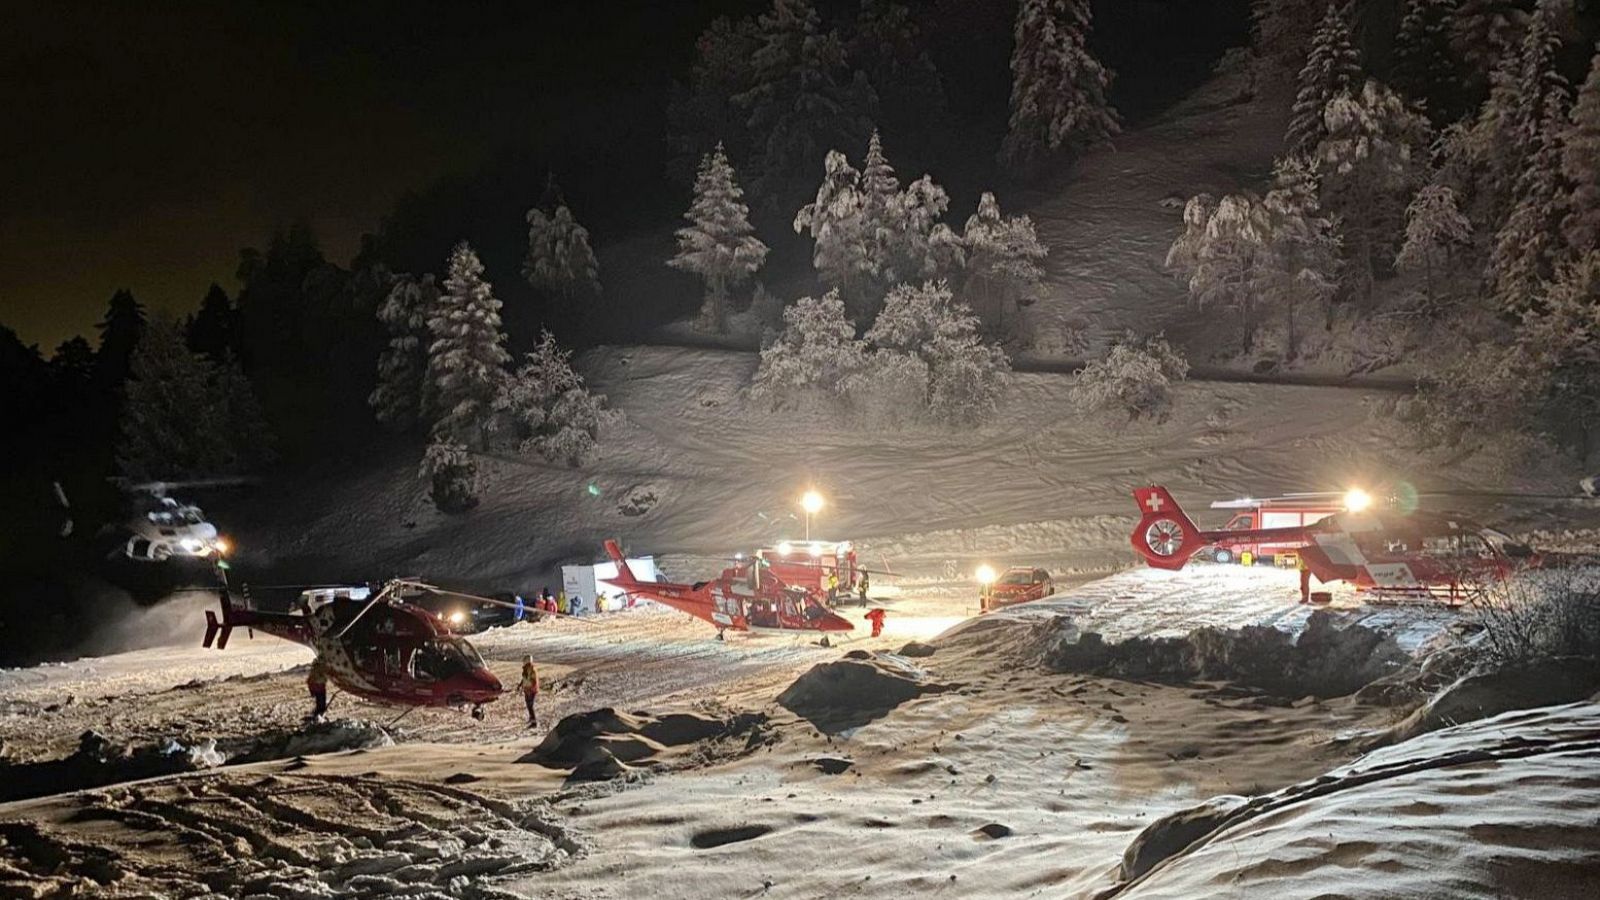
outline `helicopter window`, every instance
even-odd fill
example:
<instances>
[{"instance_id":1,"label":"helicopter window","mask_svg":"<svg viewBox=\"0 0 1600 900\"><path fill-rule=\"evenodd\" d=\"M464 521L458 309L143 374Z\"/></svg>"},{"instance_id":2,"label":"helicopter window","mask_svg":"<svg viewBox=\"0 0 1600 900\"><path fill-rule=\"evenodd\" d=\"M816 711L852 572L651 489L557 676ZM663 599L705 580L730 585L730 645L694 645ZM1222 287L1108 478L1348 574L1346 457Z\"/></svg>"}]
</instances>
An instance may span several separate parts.
<instances>
[{"instance_id":1,"label":"helicopter window","mask_svg":"<svg viewBox=\"0 0 1600 900\"><path fill-rule=\"evenodd\" d=\"M1251 515L1241 515L1234 518L1227 526L1227 530L1249 530L1254 528L1254 517Z\"/></svg>"}]
</instances>

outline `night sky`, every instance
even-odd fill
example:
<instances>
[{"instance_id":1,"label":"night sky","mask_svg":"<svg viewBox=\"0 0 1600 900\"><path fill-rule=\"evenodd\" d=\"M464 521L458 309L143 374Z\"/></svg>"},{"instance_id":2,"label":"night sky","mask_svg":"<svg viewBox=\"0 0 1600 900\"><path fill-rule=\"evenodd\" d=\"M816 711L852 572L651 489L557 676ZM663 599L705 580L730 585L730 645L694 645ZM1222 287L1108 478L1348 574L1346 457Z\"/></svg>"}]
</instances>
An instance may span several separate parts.
<instances>
[{"instance_id":1,"label":"night sky","mask_svg":"<svg viewBox=\"0 0 1600 900\"><path fill-rule=\"evenodd\" d=\"M127 286L149 307L181 313L193 309L212 280L233 292L239 248L264 245L271 232L300 216L311 222L329 259L344 265L401 194L477 168L498 154L542 146L581 156L591 144L627 144L656 167L667 90L687 70L695 37L717 13L758 13L765 2L621 2L610 0L251 2L242 0L166 0L158 4L64 0L12 0L0 7L5 46L0 62L0 321L47 353L71 334L89 333L113 290ZM1195 27L1194 11L1245 4L1133 0L1102 15L1101 31L1115 30L1135 7L1161 20L1169 7L1192 12L1172 33L1183 37ZM998 57L942 61L947 78L982 72L1004 112L1005 46ZM921 6L993 17L1004 35L1014 2L933 0ZM1140 40L1107 49L1112 65L1163 51L1160 43ZM1237 8L1221 25L1243 35ZM1124 71L1123 86L1139 84L1137 73ZM854 4L820 3L825 14Z\"/></svg>"}]
</instances>

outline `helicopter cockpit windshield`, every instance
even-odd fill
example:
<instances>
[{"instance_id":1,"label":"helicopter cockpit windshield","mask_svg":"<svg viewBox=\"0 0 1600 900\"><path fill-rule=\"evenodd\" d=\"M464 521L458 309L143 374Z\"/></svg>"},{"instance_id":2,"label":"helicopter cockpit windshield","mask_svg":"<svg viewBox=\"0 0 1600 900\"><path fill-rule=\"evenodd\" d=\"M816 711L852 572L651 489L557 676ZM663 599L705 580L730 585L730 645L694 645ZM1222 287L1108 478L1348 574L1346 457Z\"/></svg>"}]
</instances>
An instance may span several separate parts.
<instances>
[{"instance_id":1,"label":"helicopter cockpit windshield","mask_svg":"<svg viewBox=\"0 0 1600 900\"><path fill-rule=\"evenodd\" d=\"M416 677L440 680L468 673L484 666L482 658L471 645L456 637L447 637L426 641L413 656L413 669Z\"/></svg>"}]
</instances>

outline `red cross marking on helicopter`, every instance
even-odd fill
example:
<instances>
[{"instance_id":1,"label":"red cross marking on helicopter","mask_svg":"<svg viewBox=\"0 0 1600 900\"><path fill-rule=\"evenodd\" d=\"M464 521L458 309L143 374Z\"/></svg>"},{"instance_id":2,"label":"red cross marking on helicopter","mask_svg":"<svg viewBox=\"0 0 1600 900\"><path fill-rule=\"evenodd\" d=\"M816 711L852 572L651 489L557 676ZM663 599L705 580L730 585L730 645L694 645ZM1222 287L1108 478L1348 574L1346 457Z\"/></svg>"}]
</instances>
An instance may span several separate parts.
<instances>
[{"instance_id":1,"label":"red cross marking on helicopter","mask_svg":"<svg viewBox=\"0 0 1600 900\"><path fill-rule=\"evenodd\" d=\"M1151 493L1146 501L1146 504L1152 512L1158 511L1162 508L1163 502L1161 497L1157 494Z\"/></svg>"}]
</instances>

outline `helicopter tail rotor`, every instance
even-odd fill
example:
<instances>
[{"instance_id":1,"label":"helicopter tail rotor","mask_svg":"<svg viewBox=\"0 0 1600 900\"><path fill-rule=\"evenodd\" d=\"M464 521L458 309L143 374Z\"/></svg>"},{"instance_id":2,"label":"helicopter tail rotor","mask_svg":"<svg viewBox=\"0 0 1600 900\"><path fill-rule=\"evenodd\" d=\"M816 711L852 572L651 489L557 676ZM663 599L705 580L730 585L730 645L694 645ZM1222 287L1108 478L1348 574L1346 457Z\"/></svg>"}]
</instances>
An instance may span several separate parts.
<instances>
[{"instance_id":1,"label":"helicopter tail rotor","mask_svg":"<svg viewBox=\"0 0 1600 900\"><path fill-rule=\"evenodd\" d=\"M1189 559L1206 544L1206 539L1164 487L1152 485L1147 487L1135 488L1133 493L1142 515L1130 538L1133 548L1151 567L1174 570L1182 568Z\"/></svg>"}]
</instances>

